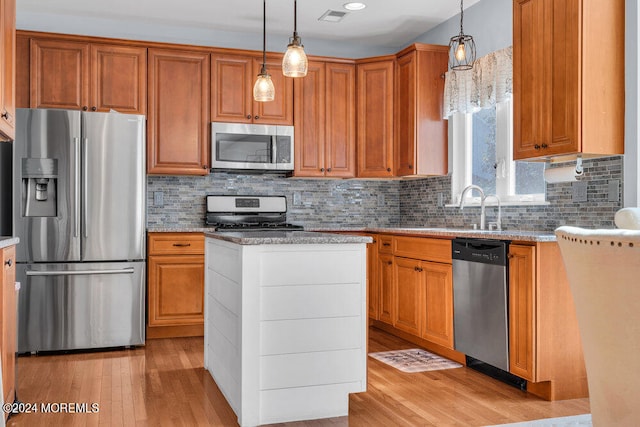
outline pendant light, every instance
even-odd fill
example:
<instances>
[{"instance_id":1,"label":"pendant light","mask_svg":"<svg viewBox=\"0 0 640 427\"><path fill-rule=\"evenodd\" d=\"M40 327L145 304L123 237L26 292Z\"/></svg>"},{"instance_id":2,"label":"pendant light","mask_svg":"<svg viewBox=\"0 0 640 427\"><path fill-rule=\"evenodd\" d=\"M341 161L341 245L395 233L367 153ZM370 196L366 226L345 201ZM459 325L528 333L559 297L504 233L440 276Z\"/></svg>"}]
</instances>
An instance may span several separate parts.
<instances>
[{"instance_id":1,"label":"pendant light","mask_svg":"<svg viewBox=\"0 0 640 427\"><path fill-rule=\"evenodd\" d=\"M451 70L468 70L472 68L476 58L476 50L475 43L472 36L463 34L463 0L460 1L460 33L450 39L449 48L449 65Z\"/></svg>"},{"instance_id":2,"label":"pendant light","mask_svg":"<svg viewBox=\"0 0 640 427\"><path fill-rule=\"evenodd\" d=\"M254 101L263 102L273 101L275 96L275 88L271 77L266 68L266 0L263 0L263 60L260 72L257 77L253 90Z\"/></svg>"},{"instance_id":3,"label":"pendant light","mask_svg":"<svg viewBox=\"0 0 640 427\"><path fill-rule=\"evenodd\" d=\"M294 0L294 29L293 36L289 39L289 43L287 47L287 50L284 56L282 66L284 76L291 77L302 77L306 76L308 67L308 61L300 38L297 32L297 0Z\"/></svg>"}]
</instances>

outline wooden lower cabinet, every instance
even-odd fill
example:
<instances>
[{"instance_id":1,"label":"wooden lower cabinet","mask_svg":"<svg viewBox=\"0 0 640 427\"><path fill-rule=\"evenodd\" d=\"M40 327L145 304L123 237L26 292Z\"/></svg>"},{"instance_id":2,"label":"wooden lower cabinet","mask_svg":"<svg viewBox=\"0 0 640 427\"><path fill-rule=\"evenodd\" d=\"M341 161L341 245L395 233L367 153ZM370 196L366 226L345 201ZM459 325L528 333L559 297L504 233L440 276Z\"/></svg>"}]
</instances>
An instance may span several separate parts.
<instances>
[{"instance_id":1,"label":"wooden lower cabinet","mask_svg":"<svg viewBox=\"0 0 640 427\"><path fill-rule=\"evenodd\" d=\"M379 312L380 290L378 278L378 260L377 235L367 235L373 238L373 242L368 244L367 245L367 293L368 315L370 319L379 320Z\"/></svg>"},{"instance_id":2,"label":"wooden lower cabinet","mask_svg":"<svg viewBox=\"0 0 640 427\"><path fill-rule=\"evenodd\" d=\"M377 272L378 276L379 296L379 321L392 325L395 317L395 301L393 285L394 273L394 259L393 255L383 253L379 253L378 258L378 267Z\"/></svg>"},{"instance_id":3,"label":"wooden lower cabinet","mask_svg":"<svg viewBox=\"0 0 640 427\"><path fill-rule=\"evenodd\" d=\"M399 329L414 335L420 335L421 322L423 305L421 296L423 292L424 283L423 279L424 277L421 273L420 261L401 257L395 257L393 285L395 296L395 315L393 319L393 325Z\"/></svg>"},{"instance_id":4,"label":"wooden lower cabinet","mask_svg":"<svg viewBox=\"0 0 640 427\"><path fill-rule=\"evenodd\" d=\"M4 403L10 403L14 402L15 394L15 356L17 348L17 306L15 285L16 265L15 246L11 246L0 250L0 258L2 269L0 276L0 295L2 303L0 316L2 333L0 356L2 360L2 386ZM5 410L5 420L8 414Z\"/></svg>"},{"instance_id":5,"label":"wooden lower cabinet","mask_svg":"<svg viewBox=\"0 0 640 427\"><path fill-rule=\"evenodd\" d=\"M510 372L527 380L527 391L547 400L558 400L588 397L586 373L574 304L559 248L556 242L539 242L528 244L510 244L509 249L509 312Z\"/></svg>"},{"instance_id":6,"label":"wooden lower cabinet","mask_svg":"<svg viewBox=\"0 0 640 427\"><path fill-rule=\"evenodd\" d=\"M424 313L421 331L421 337L432 342L439 344L445 347L453 349L453 294L452 265L423 261L420 266L421 270L420 273L423 277L425 284L421 303L424 307Z\"/></svg>"},{"instance_id":7,"label":"wooden lower cabinet","mask_svg":"<svg viewBox=\"0 0 640 427\"><path fill-rule=\"evenodd\" d=\"M148 314L147 337L152 338L185 336L198 336L203 335L204 316L204 236L200 233L149 233L148 283Z\"/></svg>"}]
</instances>

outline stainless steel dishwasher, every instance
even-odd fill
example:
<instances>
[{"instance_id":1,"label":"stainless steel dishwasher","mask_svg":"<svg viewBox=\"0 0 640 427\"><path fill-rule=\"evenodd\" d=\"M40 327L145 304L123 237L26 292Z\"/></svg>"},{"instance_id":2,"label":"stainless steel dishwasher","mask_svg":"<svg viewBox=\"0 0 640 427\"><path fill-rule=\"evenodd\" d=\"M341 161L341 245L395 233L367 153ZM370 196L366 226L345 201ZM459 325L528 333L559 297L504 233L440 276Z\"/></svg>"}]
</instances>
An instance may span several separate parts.
<instances>
[{"instance_id":1,"label":"stainless steel dishwasher","mask_svg":"<svg viewBox=\"0 0 640 427\"><path fill-rule=\"evenodd\" d=\"M452 247L454 310L454 348L468 356L505 371L509 371L508 338L508 242L484 239L460 239L453 240Z\"/></svg>"}]
</instances>

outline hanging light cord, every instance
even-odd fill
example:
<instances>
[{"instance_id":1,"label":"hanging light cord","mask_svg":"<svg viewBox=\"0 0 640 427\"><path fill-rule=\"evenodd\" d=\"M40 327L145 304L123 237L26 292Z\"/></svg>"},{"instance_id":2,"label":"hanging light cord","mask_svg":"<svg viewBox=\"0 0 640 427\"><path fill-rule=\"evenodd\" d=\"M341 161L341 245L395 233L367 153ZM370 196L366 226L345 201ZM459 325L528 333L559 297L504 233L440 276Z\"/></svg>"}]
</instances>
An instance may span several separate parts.
<instances>
[{"instance_id":1,"label":"hanging light cord","mask_svg":"<svg viewBox=\"0 0 640 427\"><path fill-rule=\"evenodd\" d=\"M294 0L294 38L297 37L297 0Z\"/></svg>"},{"instance_id":2,"label":"hanging light cord","mask_svg":"<svg viewBox=\"0 0 640 427\"><path fill-rule=\"evenodd\" d=\"M265 74L266 72L266 0L263 0L263 61L261 69L261 74Z\"/></svg>"},{"instance_id":3,"label":"hanging light cord","mask_svg":"<svg viewBox=\"0 0 640 427\"><path fill-rule=\"evenodd\" d=\"M461 0L460 5L461 12L460 15L460 35L462 35L464 34L463 29L463 0Z\"/></svg>"}]
</instances>

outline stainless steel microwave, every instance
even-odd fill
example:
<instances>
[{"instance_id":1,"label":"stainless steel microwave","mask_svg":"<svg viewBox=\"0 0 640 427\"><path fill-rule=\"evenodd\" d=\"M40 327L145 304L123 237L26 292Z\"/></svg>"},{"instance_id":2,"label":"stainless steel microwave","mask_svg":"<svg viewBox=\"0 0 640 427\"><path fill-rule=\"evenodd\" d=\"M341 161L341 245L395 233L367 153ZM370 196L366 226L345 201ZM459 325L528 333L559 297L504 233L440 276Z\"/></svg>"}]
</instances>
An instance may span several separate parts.
<instances>
[{"instance_id":1,"label":"stainless steel microwave","mask_svg":"<svg viewBox=\"0 0 640 427\"><path fill-rule=\"evenodd\" d=\"M211 165L212 169L225 170L237 170L275 172L285 172L294 170L294 126L261 125L212 122L212 147L211 151L212 159Z\"/></svg>"}]
</instances>

